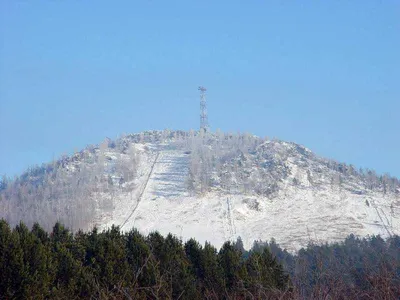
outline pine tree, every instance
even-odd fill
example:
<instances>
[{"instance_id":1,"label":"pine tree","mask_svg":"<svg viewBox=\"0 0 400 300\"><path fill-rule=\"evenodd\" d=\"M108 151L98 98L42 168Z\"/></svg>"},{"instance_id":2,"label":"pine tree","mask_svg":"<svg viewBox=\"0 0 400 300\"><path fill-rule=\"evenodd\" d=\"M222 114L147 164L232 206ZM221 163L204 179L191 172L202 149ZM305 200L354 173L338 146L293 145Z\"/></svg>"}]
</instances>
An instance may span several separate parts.
<instances>
[{"instance_id":1,"label":"pine tree","mask_svg":"<svg viewBox=\"0 0 400 300\"><path fill-rule=\"evenodd\" d=\"M217 299L223 298L225 294L224 277L224 273L222 268L219 263L218 256L216 248L211 245L210 243L206 242L203 251L202 259L203 261L204 283L205 294L209 295L211 299L212 298Z\"/></svg>"},{"instance_id":2,"label":"pine tree","mask_svg":"<svg viewBox=\"0 0 400 300\"><path fill-rule=\"evenodd\" d=\"M196 290L195 279L192 273L191 275L189 262L185 254L182 242L171 234L168 235L165 239L157 232L150 234L148 238L151 248L157 260L159 261L161 270L160 271L166 282L168 294L173 298L194 299L198 298L199 296Z\"/></svg>"},{"instance_id":3,"label":"pine tree","mask_svg":"<svg viewBox=\"0 0 400 300\"><path fill-rule=\"evenodd\" d=\"M42 299L47 297L52 277L52 270L50 256L50 250L49 245L42 244L44 243L30 231L25 224L21 223L15 228L15 231L19 236L20 245L23 253L24 269L20 292L20 296L24 298L32 297L30 298Z\"/></svg>"},{"instance_id":4,"label":"pine tree","mask_svg":"<svg viewBox=\"0 0 400 300\"><path fill-rule=\"evenodd\" d=\"M265 290L275 290L273 289L285 290L288 286L289 277L284 271L282 266L276 260L271 253L268 248L264 248L263 252L251 252L246 262L246 267L249 277L249 284L253 290L256 290L258 295L260 293L260 289Z\"/></svg>"},{"instance_id":5,"label":"pine tree","mask_svg":"<svg viewBox=\"0 0 400 300\"><path fill-rule=\"evenodd\" d=\"M26 269L24 263L24 255L23 250L20 244L19 235L15 231L11 231L8 224L4 220L0 220L0 295L2 295L6 298L15 298L21 296L21 284L26 275Z\"/></svg>"},{"instance_id":6,"label":"pine tree","mask_svg":"<svg viewBox=\"0 0 400 300\"><path fill-rule=\"evenodd\" d=\"M242 257L242 253L230 242L225 242L222 247L218 254L219 262L223 270L225 279L225 284L227 289L233 291L237 291L241 290L244 286L244 282L247 278L247 271L243 264Z\"/></svg>"},{"instance_id":7,"label":"pine tree","mask_svg":"<svg viewBox=\"0 0 400 300\"><path fill-rule=\"evenodd\" d=\"M144 292L137 292L137 288L142 287L150 287L152 288L157 285L157 281L160 277L159 271L156 265L157 265L149 246L146 243L145 239L136 229L132 229L131 231L126 234L126 244L127 260L129 264L130 269L132 273L132 292L139 298L143 297L144 298L150 297L151 293L149 293L145 290L141 290Z\"/></svg>"}]
</instances>

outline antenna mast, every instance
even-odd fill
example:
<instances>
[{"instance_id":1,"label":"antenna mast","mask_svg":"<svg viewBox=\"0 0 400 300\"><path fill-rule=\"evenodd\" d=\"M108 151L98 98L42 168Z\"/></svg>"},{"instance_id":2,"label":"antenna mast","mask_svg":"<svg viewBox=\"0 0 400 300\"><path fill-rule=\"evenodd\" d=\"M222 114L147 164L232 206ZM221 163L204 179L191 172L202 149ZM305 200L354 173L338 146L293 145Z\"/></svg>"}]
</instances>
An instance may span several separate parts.
<instances>
[{"instance_id":1,"label":"antenna mast","mask_svg":"<svg viewBox=\"0 0 400 300\"><path fill-rule=\"evenodd\" d=\"M203 130L204 132L208 132L209 128L207 111L206 102L206 95L205 97L206 88L202 86L201 85L198 89L200 92L200 130Z\"/></svg>"}]
</instances>

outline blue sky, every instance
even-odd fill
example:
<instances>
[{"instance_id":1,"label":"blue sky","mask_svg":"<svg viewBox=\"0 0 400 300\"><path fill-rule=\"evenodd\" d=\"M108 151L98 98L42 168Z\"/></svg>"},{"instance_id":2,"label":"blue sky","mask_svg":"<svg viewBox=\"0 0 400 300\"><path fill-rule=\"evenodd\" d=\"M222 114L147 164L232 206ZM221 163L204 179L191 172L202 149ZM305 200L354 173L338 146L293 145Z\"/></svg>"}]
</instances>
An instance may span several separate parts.
<instances>
[{"instance_id":1,"label":"blue sky","mask_svg":"<svg viewBox=\"0 0 400 300\"><path fill-rule=\"evenodd\" d=\"M261 136L274 137L303 144L318 154L361 167L367 167L400 177L400 117L400 1L313 1L30 1L0 1L0 174L14 175L33 165L43 163L109 137L114 138L120 134L151 129L197 129L199 121L199 85L206 85L210 124L213 130L249 132Z\"/></svg>"}]
</instances>

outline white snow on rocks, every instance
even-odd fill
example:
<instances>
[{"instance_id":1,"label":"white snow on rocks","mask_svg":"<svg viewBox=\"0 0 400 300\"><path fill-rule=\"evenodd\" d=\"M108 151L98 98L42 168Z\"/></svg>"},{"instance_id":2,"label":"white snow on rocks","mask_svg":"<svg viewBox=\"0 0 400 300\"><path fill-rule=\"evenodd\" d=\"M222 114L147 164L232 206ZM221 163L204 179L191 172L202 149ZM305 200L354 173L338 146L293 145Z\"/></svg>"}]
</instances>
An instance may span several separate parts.
<instances>
[{"instance_id":1,"label":"white snow on rocks","mask_svg":"<svg viewBox=\"0 0 400 300\"><path fill-rule=\"evenodd\" d=\"M122 226L123 231L135 227L145 234L157 230L164 234L171 232L184 240L194 237L203 244L206 240L218 247L228 240L234 240L240 236L248 249L255 240L269 240L273 237L282 246L293 251L305 246L310 242L329 242L342 240L351 233L362 236L377 234L387 237L392 234L400 234L400 202L398 198L372 192L359 195L335 185L312 186L301 168L289 158L287 163L292 172L281 184L284 188L280 189L277 196L272 199L266 197L236 193L231 194L214 189L203 195L194 195L189 193L186 183L190 160L190 155L184 151L169 144L148 143L145 146L138 144L137 149L140 153L140 162L138 166L138 175L134 183L135 187L131 193L117 195L114 200L114 211L97 221L104 229L114 224ZM300 181L298 185L289 184L295 175Z\"/></svg>"}]
</instances>

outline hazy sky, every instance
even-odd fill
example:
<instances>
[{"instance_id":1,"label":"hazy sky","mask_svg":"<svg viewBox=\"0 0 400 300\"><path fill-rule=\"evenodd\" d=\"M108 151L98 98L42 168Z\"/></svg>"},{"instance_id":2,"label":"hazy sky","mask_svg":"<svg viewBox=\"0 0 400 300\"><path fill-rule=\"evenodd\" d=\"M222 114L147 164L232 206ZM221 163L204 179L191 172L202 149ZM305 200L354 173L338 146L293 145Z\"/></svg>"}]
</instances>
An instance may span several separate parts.
<instances>
[{"instance_id":1,"label":"hazy sky","mask_svg":"<svg viewBox=\"0 0 400 300\"><path fill-rule=\"evenodd\" d=\"M120 134L151 129L197 129L199 121L199 98L197 87L202 84L208 88L207 95L210 125L213 130L248 132L300 143L322 156L400 176L400 1L231 1L22 1L0 0L0 174L14 175L31 166L101 141L106 137L114 138Z\"/></svg>"}]
</instances>

